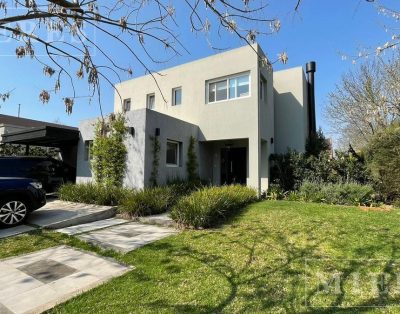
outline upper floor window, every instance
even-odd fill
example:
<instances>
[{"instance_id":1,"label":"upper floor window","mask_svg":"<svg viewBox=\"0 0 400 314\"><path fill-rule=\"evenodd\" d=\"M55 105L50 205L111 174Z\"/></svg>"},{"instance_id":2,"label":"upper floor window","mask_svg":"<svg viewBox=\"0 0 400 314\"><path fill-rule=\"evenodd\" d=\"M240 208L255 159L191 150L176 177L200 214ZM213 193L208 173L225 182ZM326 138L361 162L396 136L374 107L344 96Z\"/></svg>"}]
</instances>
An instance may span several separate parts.
<instances>
[{"instance_id":1,"label":"upper floor window","mask_svg":"<svg viewBox=\"0 0 400 314\"><path fill-rule=\"evenodd\" d=\"M230 99L234 99L244 97L250 95L250 78L249 74L244 74L246 75L234 76L230 77L222 80L209 82L208 85L208 102L211 103L225 100Z\"/></svg>"},{"instance_id":2,"label":"upper floor window","mask_svg":"<svg viewBox=\"0 0 400 314\"><path fill-rule=\"evenodd\" d=\"M264 78L262 76L260 79L260 85L259 89L260 99L263 100L265 99L265 92L266 82Z\"/></svg>"},{"instance_id":3,"label":"upper floor window","mask_svg":"<svg viewBox=\"0 0 400 314\"><path fill-rule=\"evenodd\" d=\"M155 95L153 92L152 94L148 94L147 97L146 101L146 105L148 109L154 109L155 105Z\"/></svg>"},{"instance_id":4,"label":"upper floor window","mask_svg":"<svg viewBox=\"0 0 400 314\"><path fill-rule=\"evenodd\" d=\"M180 87L173 89L172 98L172 105L174 106L183 104L182 103L182 88Z\"/></svg>"},{"instance_id":5,"label":"upper floor window","mask_svg":"<svg viewBox=\"0 0 400 314\"><path fill-rule=\"evenodd\" d=\"M131 100L130 98L128 99L124 99L123 104L123 111L126 112L131 110Z\"/></svg>"}]
</instances>

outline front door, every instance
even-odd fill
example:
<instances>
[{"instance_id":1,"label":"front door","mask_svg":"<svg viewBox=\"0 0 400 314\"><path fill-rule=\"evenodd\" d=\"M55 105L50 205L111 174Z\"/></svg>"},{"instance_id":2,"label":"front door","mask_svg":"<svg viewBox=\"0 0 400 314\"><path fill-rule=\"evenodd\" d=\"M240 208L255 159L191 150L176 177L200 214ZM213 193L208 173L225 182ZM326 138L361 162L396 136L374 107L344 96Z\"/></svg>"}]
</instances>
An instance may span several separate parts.
<instances>
[{"instance_id":1,"label":"front door","mask_svg":"<svg viewBox=\"0 0 400 314\"><path fill-rule=\"evenodd\" d=\"M243 147L238 148L225 148L221 149L221 184L246 184L247 172L247 148Z\"/></svg>"}]
</instances>

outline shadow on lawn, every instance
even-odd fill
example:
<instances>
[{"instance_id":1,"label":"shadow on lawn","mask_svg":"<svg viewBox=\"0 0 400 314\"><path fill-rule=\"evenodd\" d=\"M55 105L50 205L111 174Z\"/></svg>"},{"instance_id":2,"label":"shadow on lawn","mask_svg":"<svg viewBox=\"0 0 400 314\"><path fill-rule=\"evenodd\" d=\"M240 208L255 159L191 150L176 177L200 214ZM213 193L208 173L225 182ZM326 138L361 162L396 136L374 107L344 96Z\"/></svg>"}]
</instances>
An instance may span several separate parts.
<instances>
[{"instance_id":1,"label":"shadow on lawn","mask_svg":"<svg viewBox=\"0 0 400 314\"><path fill-rule=\"evenodd\" d=\"M287 231L271 233L267 230L260 228L252 229L246 236L241 232L230 234L218 229L210 233L200 233L192 235L193 240L204 242L204 250L201 246L190 245L176 246L163 243L151 245L152 250L164 250L171 259L175 257L183 257L188 258L209 268L210 272L223 279L226 284L220 289L228 289L228 293L214 306L209 306L201 300L194 300L198 305L182 304L174 304L169 300L159 300L149 304L151 307L167 309L177 312L204 313L217 313L230 310L230 306L241 312L252 312L256 311L269 312L279 309L292 313L326 313L341 312L345 313L370 311L375 306L387 306L400 304L400 297L388 295L398 284L396 270L393 266L399 254L399 246L395 240L383 239L380 246L371 245L356 249L352 252L355 256L368 257L381 250L383 246L389 245L391 249L391 257L385 260L380 270L388 275L386 286L389 292L380 294L375 298L355 298L352 307L345 308L349 300L346 299L346 284L352 279L352 275L364 267L363 260L354 259L334 265L341 272L340 293L336 294L320 307L312 307L312 300L320 291L320 284L305 288L305 259L312 259L321 260L321 247L328 239L323 236L315 237L310 233L306 236L311 240L300 244L287 237ZM245 257L240 264L232 260L232 256L217 250L207 249L208 237L213 237L212 248L218 247L225 248L231 244L235 244L235 250L245 251ZM281 250L279 259L271 256L270 263L260 267L258 261L269 248L268 244ZM177 273L186 271L176 266L170 265L164 268L171 273ZM296 235L300 233L293 230L292 235ZM215 233L220 233L216 241ZM327 264L328 269L333 266Z\"/></svg>"},{"instance_id":2,"label":"shadow on lawn","mask_svg":"<svg viewBox=\"0 0 400 314\"><path fill-rule=\"evenodd\" d=\"M295 292L289 294L289 298L283 290L279 288L279 282L270 283L270 278L279 274L279 278L283 280L289 276L295 279L292 288L296 291L301 283L302 267L305 257L312 257L319 258L317 248L323 240L308 243L302 247L298 246L287 238L284 233L270 235L269 230L252 228L243 240L243 233L235 233L233 237L220 230L207 234L203 233L192 235L196 240L201 239L205 244L204 250L188 245L180 247L166 245L166 243L155 244L151 246L151 250L164 250L167 256L189 258L204 265L212 272L223 278L227 285L223 289L228 287L229 293L214 306L208 306L172 304L170 300L158 300L148 305L157 308L168 308L172 311L198 313L218 313L225 310L236 300L240 298L243 302L241 311L252 311L251 305L254 300L260 303L263 311L267 312L274 307L282 307L291 312L295 312L299 305L299 301ZM229 255L220 254L217 250L212 252L207 251L207 238L216 233L220 233L217 243L213 239L213 247L222 247L233 244L246 254L241 267L234 267L235 261L231 260ZM267 249L263 242L279 243L283 256L278 260L259 269L254 265L259 257L260 248ZM252 292L248 292L242 287L250 287ZM173 272L180 271L174 268ZM165 269L170 270L169 265ZM199 299L197 303L203 303ZM250 239L248 234L252 235Z\"/></svg>"}]
</instances>

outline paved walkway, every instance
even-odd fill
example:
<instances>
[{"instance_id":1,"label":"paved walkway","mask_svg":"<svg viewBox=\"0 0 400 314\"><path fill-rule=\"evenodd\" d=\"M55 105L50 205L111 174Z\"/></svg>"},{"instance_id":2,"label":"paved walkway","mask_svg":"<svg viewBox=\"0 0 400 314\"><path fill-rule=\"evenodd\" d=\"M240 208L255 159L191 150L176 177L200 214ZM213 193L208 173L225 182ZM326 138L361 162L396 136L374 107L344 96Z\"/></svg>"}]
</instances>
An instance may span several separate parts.
<instances>
[{"instance_id":1,"label":"paved walkway","mask_svg":"<svg viewBox=\"0 0 400 314\"><path fill-rule=\"evenodd\" d=\"M142 224L135 222L129 223L91 232L77 236L82 240L99 246L106 249L112 249L123 253L127 253L140 247L155 241L177 233L177 230L153 225Z\"/></svg>"},{"instance_id":2,"label":"paved walkway","mask_svg":"<svg viewBox=\"0 0 400 314\"><path fill-rule=\"evenodd\" d=\"M91 253L85 252L64 246L60 246L26 255L0 260L0 314L6 314L13 313L17 314L24 313L39 313L71 298L76 295L88 290L110 279L121 275L133 268L120 264L110 259L106 259Z\"/></svg>"}]
</instances>

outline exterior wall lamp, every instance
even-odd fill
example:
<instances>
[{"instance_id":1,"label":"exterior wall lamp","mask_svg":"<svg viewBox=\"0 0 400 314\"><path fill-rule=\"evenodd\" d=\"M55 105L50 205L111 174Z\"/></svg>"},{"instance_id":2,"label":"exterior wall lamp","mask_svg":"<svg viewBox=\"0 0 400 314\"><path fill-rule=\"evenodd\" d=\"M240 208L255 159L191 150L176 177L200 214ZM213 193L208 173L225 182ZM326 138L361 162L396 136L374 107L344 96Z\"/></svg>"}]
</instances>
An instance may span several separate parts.
<instances>
[{"instance_id":1,"label":"exterior wall lamp","mask_svg":"<svg viewBox=\"0 0 400 314\"><path fill-rule=\"evenodd\" d=\"M133 127L129 127L128 130L129 134L133 137L135 136L135 128Z\"/></svg>"}]
</instances>

